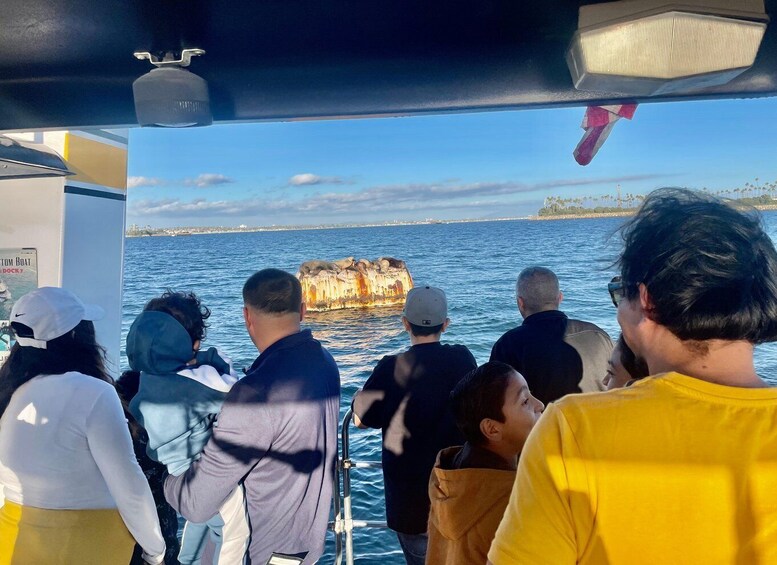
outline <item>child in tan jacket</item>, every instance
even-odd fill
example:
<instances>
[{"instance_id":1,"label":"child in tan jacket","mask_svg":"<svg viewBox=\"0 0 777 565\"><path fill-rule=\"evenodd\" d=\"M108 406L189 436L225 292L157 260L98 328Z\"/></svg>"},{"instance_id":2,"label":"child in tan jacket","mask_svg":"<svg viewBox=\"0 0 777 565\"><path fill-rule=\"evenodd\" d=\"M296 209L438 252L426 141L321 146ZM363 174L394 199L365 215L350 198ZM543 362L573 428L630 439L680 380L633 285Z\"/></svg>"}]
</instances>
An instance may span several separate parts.
<instances>
[{"instance_id":1,"label":"child in tan jacket","mask_svg":"<svg viewBox=\"0 0 777 565\"><path fill-rule=\"evenodd\" d=\"M532 396L523 377L507 364L493 361L480 366L462 379L450 395L457 425L466 439L464 446L446 448L440 452L430 478L429 489L431 509L428 527L429 538L426 563L437 565L485 564L490 546L507 504L515 480L518 458L528 435L544 408L543 404Z\"/></svg>"}]
</instances>

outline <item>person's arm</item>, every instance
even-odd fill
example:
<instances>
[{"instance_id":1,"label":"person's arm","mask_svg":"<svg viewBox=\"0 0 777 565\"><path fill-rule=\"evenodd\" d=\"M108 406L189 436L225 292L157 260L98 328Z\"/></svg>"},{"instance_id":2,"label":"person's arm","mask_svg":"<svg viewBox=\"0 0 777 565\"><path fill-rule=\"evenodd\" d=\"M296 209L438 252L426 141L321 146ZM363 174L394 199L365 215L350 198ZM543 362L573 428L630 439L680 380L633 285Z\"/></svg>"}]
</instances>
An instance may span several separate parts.
<instances>
[{"instance_id":1,"label":"person's arm","mask_svg":"<svg viewBox=\"0 0 777 565\"><path fill-rule=\"evenodd\" d=\"M393 358L387 356L380 360L360 391L356 393L352 401L353 421L356 426L361 429L374 428L381 428L383 424L383 415L385 411L387 376L393 376Z\"/></svg>"},{"instance_id":2,"label":"person's arm","mask_svg":"<svg viewBox=\"0 0 777 565\"><path fill-rule=\"evenodd\" d=\"M591 517L584 512L589 504L585 463L581 457L573 434L563 414L556 405L550 404L530 435L521 456L515 482L508 505L488 554L491 565L521 564L534 565L570 565L578 562L578 543L584 544L586 539L578 540L580 533L590 531Z\"/></svg>"},{"instance_id":3,"label":"person's arm","mask_svg":"<svg viewBox=\"0 0 777 565\"><path fill-rule=\"evenodd\" d=\"M368 426L367 426L363 423L358 415L359 414L353 413L353 421L355 426L361 429L368 429ZM358 391L357 394L358 396ZM355 403L355 398L354 401Z\"/></svg>"},{"instance_id":4,"label":"person's arm","mask_svg":"<svg viewBox=\"0 0 777 565\"><path fill-rule=\"evenodd\" d=\"M188 470L179 476L169 476L165 482L165 496L170 505L189 521L200 523L206 521L215 515L229 496L243 479L268 451L274 439L277 416L272 414L272 406L257 400L255 390L239 381L228 396L219 415L211 437L203 450L201 458L192 464Z\"/></svg>"},{"instance_id":5,"label":"person's arm","mask_svg":"<svg viewBox=\"0 0 777 565\"><path fill-rule=\"evenodd\" d=\"M98 398L87 419L87 441L91 453L117 506L119 512L128 530L143 550L143 560L153 564L162 563L165 551L165 543L161 533L154 501L147 481L136 459L126 419L117 393L112 389L106 389Z\"/></svg>"},{"instance_id":6,"label":"person's arm","mask_svg":"<svg viewBox=\"0 0 777 565\"><path fill-rule=\"evenodd\" d=\"M242 377L234 370L232 359L214 347L212 347L204 351L198 351L195 357L198 366L203 365L208 365L216 369L221 376L221 378L228 387L227 391Z\"/></svg>"}]
</instances>

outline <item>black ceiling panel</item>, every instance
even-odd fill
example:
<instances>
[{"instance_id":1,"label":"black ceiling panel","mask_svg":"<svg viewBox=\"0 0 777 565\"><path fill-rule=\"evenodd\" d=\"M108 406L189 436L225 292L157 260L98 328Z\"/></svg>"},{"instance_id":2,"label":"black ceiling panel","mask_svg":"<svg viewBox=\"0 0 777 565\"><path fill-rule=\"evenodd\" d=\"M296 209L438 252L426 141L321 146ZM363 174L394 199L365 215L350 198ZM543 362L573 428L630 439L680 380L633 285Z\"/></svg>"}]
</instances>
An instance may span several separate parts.
<instances>
[{"instance_id":1,"label":"black ceiling panel","mask_svg":"<svg viewBox=\"0 0 777 565\"><path fill-rule=\"evenodd\" d=\"M209 81L215 122L223 122L485 110L578 104L619 100L611 94L575 91L563 56L576 27L579 5L593 3L570 0L525 1L521 0L276 0L260 1L218 0L3 0L0 12L0 131L19 129L136 125L131 84L152 66L133 57L134 50L162 53L196 46L208 52L194 59L190 69ZM679 96L674 99L774 95L777 91L777 32L771 23L754 67L728 85ZM767 0L767 11L774 22L777 13L777 0Z\"/></svg>"}]
</instances>

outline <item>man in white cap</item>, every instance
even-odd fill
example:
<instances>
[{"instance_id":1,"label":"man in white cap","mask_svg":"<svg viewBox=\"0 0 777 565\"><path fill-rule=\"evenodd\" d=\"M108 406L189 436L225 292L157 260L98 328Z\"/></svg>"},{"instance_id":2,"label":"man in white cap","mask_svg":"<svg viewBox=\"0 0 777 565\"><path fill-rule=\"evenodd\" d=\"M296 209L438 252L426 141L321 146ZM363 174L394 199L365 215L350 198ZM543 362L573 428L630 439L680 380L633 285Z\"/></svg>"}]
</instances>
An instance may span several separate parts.
<instances>
[{"instance_id":1,"label":"man in white cap","mask_svg":"<svg viewBox=\"0 0 777 565\"><path fill-rule=\"evenodd\" d=\"M427 521L429 512L428 481L438 450L464 442L456 426L449 400L451 391L466 374L477 367L475 359L465 345L442 345L439 340L449 324L446 295L439 288L420 286L408 292L401 322L410 337L411 347L403 353L383 357L353 401L354 424L362 428L380 428L383 436L382 458L388 527L395 531L408 564L424 564L427 542Z\"/></svg>"}]
</instances>

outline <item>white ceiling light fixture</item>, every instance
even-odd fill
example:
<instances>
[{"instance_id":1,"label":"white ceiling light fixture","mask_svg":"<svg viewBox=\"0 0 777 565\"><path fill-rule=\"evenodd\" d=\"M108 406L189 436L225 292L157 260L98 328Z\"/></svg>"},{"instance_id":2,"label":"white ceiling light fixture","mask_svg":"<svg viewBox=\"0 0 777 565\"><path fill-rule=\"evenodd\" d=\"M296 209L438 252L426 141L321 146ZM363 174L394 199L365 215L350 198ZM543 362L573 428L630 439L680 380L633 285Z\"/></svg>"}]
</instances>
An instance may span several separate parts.
<instances>
[{"instance_id":1,"label":"white ceiling light fixture","mask_svg":"<svg viewBox=\"0 0 777 565\"><path fill-rule=\"evenodd\" d=\"M727 83L753 65L769 20L765 12L763 0L686 0L681 3L662 0L624 0L580 7L578 29L567 52L567 61L576 89L610 92L636 96L648 96L693 90Z\"/></svg>"},{"instance_id":2,"label":"white ceiling light fixture","mask_svg":"<svg viewBox=\"0 0 777 565\"><path fill-rule=\"evenodd\" d=\"M185 49L181 52L180 59L174 59L173 53L167 53L162 60L147 52L137 52L133 55L139 59L149 61L156 67L133 82L133 91L136 114L140 126L175 127L188 127L212 125L212 119L207 81L185 69L191 63L191 57L206 54L203 49Z\"/></svg>"}]
</instances>

